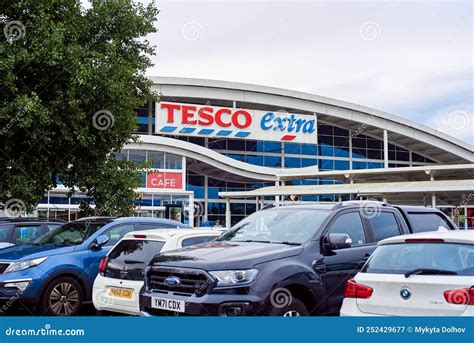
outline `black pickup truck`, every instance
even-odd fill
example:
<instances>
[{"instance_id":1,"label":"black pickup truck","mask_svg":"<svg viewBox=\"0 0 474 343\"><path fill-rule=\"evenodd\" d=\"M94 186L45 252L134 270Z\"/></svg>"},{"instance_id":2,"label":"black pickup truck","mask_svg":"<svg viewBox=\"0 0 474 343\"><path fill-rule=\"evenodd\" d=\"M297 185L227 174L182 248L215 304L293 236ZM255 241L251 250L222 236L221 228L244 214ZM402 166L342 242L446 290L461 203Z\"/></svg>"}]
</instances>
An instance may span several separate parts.
<instances>
[{"instance_id":1,"label":"black pickup truck","mask_svg":"<svg viewBox=\"0 0 474 343\"><path fill-rule=\"evenodd\" d=\"M147 269L144 288L140 299L142 315L200 315L239 316L260 315L291 316L314 315L338 315L341 306L346 281L354 276L361 268L380 240L397 235L443 229L456 230L455 224L439 210L433 208L397 206L384 203L364 201L352 201L335 204L286 203L261 210L244 219L220 237L216 241L168 252L155 256Z\"/></svg>"}]
</instances>

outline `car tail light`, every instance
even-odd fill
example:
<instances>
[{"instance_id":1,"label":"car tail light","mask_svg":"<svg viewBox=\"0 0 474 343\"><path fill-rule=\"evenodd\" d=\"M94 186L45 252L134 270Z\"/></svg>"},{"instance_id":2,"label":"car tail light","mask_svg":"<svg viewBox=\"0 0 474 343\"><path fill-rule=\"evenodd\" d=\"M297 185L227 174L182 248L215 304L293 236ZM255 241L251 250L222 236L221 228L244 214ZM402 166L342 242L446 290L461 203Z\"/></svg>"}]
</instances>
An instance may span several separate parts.
<instances>
[{"instance_id":1,"label":"car tail light","mask_svg":"<svg viewBox=\"0 0 474 343\"><path fill-rule=\"evenodd\" d=\"M457 304L474 305L474 286L470 288L450 290L444 292L444 296L447 302L453 304Z\"/></svg>"},{"instance_id":2,"label":"car tail light","mask_svg":"<svg viewBox=\"0 0 474 343\"><path fill-rule=\"evenodd\" d=\"M370 298L373 292L372 288L368 286L356 283L354 279L351 279L347 281L344 293L344 297L347 298L360 298L365 299Z\"/></svg>"},{"instance_id":3,"label":"car tail light","mask_svg":"<svg viewBox=\"0 0 474 343\"><path fill-rule=\"evenodd\" d=\"M147 236L143 234L134 234L133 237L135 238L142 239L146 239Z\"/></svg>"},{"instance_id":4,"label":"car tail light","mask_svg":"<svg viewBox=\"0 0 474 343\"><path fill-rule=\"evenodd\" d=\"M103 257L100 262L99 267L99 271L100 275L105 276L105 272L107 265L107 257Z\"/></svg>"},{"instance_id":5,"label":"car tail light","mask_svg":"<svg viewBox=\"0 0 474 343\"><path fill-rule=\"evenodd\" d=\"M433 238L408 238L410 239L405 239L405 242L408 243L444 243L444 241L443 239Z\"/></svg>"}]
</instances>

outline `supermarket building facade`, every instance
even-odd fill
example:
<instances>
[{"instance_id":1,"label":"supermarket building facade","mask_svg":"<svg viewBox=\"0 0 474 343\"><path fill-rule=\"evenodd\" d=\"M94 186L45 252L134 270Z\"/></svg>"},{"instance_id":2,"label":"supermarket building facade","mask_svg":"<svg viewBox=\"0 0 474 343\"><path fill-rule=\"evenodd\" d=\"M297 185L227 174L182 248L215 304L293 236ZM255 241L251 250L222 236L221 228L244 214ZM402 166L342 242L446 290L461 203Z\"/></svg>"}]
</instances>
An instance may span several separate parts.
<instances>
[{"instance_id":1,"label":"supermarket building facade","mask_svg":"<svg viewBox=\"0 0 474 343\"><path fill-rule=\"evenodd\" d=\"M371 198L390 202L440 207L456 218L460 226L471 228L474 203L474 155L472 146L438 131L397 116L362 106L306 93L276 88L230 82L197 79L158 77L153 79L155 89L160 95L160 102L150 102L137 110L138 131L141 142L127 145L117 156L138 162L151 161L152 169L142 176L142 183L136 204L137 216L164 216L166 204L182 205L186 221L198 226L219 221L233 224L268 203L285 200L289 194L297 194L301 200L324 201L337 201L361 198ZM38 215L72 220L77 218L80 195L68 199L65 189L59 187L50 191L37 207Z\"/></svg>"}]
</instances>

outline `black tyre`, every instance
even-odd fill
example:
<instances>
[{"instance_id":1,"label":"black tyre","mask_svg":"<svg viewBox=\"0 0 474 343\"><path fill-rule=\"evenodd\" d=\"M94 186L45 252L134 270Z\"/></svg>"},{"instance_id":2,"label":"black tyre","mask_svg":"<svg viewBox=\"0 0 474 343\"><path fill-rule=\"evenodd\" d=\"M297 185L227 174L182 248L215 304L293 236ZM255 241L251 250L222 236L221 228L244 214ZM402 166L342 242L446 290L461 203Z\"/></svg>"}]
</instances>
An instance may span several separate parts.
<instances>
[{"instance_id":1,"label":"black tyre","mask_svg":"<svg viewBox=\"0 0 474 343\"><path fill-rule=\"evenodd\" d=\"M268 313L268 316L285 316L289 317L300 316L306 316L310 315L306 307L299 299L293 298L292 298L290 303L288 304L283 307L276 307L272 305Z\"/></svg>"},{"instance_id":2,"label":"black tyre","mask_svg":"<svg viewBox=\"0 0 474 343\"><path fill-rule=\"evenodd\" d=\"M83 294L82 287L73 278L67 277L60 277L60 278L53 280L46 288L42 297L40 309L42 315L57 316L72 316L77 315L82 306L83 298Z\"/></svg>"}]
</instances>

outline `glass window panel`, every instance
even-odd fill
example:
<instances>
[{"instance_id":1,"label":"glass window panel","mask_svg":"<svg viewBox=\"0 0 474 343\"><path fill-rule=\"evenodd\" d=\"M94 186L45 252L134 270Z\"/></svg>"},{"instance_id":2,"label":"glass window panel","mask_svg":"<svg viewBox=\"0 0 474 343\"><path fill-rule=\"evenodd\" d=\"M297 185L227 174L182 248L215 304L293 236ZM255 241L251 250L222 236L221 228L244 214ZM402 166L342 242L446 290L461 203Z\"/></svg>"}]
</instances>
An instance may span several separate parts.
<instances>
[{"instance_id":1,"label":"glass window panel","mask_svg":"<svg viewBox=\"0 0 474 343\"><path fill-rule=\"evenodd\" d=\"M277 153L281 152L282 147L281 149L282 144L279 142L264 142L264 151L266 152L270 152Z\"/></svg>"},{"instance_id":2,"label":"glass window panel","mask_svg":"<svg viewBox=\"0 0 474 343\"><path fill-rule=\"evenodd\" d=\"M182 167L182 158L181 156L169 153L166 153L165 156L165 168L168 169L181 169Z\"/></svg>"},{"instance_id":3,"label":"glass window panel","mask_svg":"<svg viewBox=\"0 0 474 343\"><path fill-rule=\"evenodd\" d=\"M257 142L255 141L250 140L246 140L245 143L245 150L248 151L257 151Z\"/></svg>"},{"instance_id":4,"label":"glass window panel","mask_svg":"<svg viewBox=\"0 0 474 343\"><path fill-rule=\"evenodd\" d=\"M132 161L139 163L145 162L146 160L146 151L144 150L129 150L129 160Z\"/></svg>"},{"instance_id":5,"label":"glass window panel","mask_svg":"<svg viewBox=\"0 0 474 343\"><path fill-rule=\"evenodd\" d=\"M284 143L285 150L285 154L301 154L301 145L297 143L293 143L289 142L288 143Z\"/></svg>"},{"instance_id":6,"label":"glass window panel","mask_svg":"<svg viewBox=\"0 0 474 343\"><path fill-rule=\"evenodd\" d=\"M331 146L325 145L321 145L319 146L320 150L320 155L323 156L333 156L333 147Z\"/></svg>"},{"instance_id":7,"label":"glass window panel","mask_svg":"<svg viewBox=\"0 0 474 343\"><path fill-rule=\"evenodd\" d=\"M347 161L335 160L335 169L338 170L348 170L349 168L349 161Z\"/></svg>"},{"instance_id":8,"label":"glass window panel","mask_svg":"<svg viewBox=\"0 0 474 343\"><path fill-rule=\"evenodd\" d=\"M333 128L335 137L336 136L342 136L347 138L349 134L349 131L346 129L341 128L334 126Z\"/></svg>"},{"instance_id":9,"label":"glass window panel","mask_svg":"<svg viewBox=\"0 0 474 343\"><path fill-rule=\"evenodd\" d=\"M208 142L208 148L211 149L215 149L226 150L226 140L224 139L209 139Z\"/></svg>"},{"instance_id":10,"label":"glass window panel","mask_svg":"<svg viewBox=\"0 0 474 343\"><path fill-rule=\"evenodd\" d=\"M397 161L409 161L409 153L406 151L397 151L396 153Z\"/></svg>"},{"instance_id":11,"label":"glass window panel","mask_svg":"<svg viewBox=\"0 0 474 343\"><path fill-rule=\"evenodd\" d=\"M159 169L164 168L164 153L159 151L148 151L148 161L151 162L151 167L153 168L157 168Z\"/></svg>"},{"instance_id":12,"label":"glass window panel","mask_svg":"<svg viewBox=\"0 0 474 343\"><path fill-rule=\"evenodd\" d=\"M271 167L281 167L281 159L280 157L270 156L264 156L264 166Z\"/></svg>"},{"instance_id":13,"label":"glass window panel","mask_svg":"<svg viewBox=\"0 0 474 343\"><path fill-rule=\"evenodd\" d=\"M369 159L383 159L383 151L379 150L375 150L369 149L367 151L367 155Z\"/></svg>"},{"instance_id":14,"label":"glass window panel","mask_svg":"<svg viewBox=\"0 0 474 343\"><path fill-rule=\"evenodd\" d=\"M300 168L301 166L301 158L285 157L285 167L288 168Z\"/></svg>"},{"instance_id":15,"label":"glass window panel","mask_svg":"<svg viewBox=\"0 0 474 343\"><path fill-rule=\"evenodd\" d=\"M334 161L332 160L321 159L323 160L319 160L319 168L323 170L333 170L334 168Z\"/></svg>"},{"instance_id":16,"label":"glass window panel","mask_svg":"<svg viewBox=\"0 0 474 343\"><path fill-rule=\"evenodd\" d=\"M318 127L318 133L322 135L327 135L332 136L333 134L333 127L329 125L325 125L321 124Z\"/></svg>"},{"instance_id":17,"label":"glass window panel","mask_svg":"<svg viewBox=\"0 0 474 343\"><path fill-rule=\"evenodd\" d=\"M334 147L334 156L339 157L349 157L349 148Z\"/></svg>"},{"instance_id":18,"label":"glass window panel","mask_svg":"<svg viewBox=\"0 0 474 343\"><path fill-rule=\"evenodd\" d=\"M367 142L367 147L370 149L382 149L382 141L374 139L368 139Z\"/></svg>"},{"instance_id":19,"label":"glass window panel","mask_svg":"<svg viewBox=\"0 0 474 343\"><path fill-rule=\"evenodd\" d=\"M313 166L318 164L318 160L316 159L308 159L305 158L301 159L302 163L302 167L306 167Z\"/></svg>"},{"instance_id":20,"label":"glass window panel","mask_svg":"<svg viewBox=\"0 0 474 343\"><path fill-rule=\"evenodd\" d=\"M317 145L309 144L302 144L301 147L301 153L305 155L318 155L318 147Z\"/></svg>"},{"instance_id":21,"label":"glass window panel","mask_svg":"<svg viewBox=\"0 0 474 343\"><path fill-rule=\"evenodd\" d=\"M245 151L246 147L245 142L244 140L232 139L228 139L227 144L227 148L228 150L241 151Z\"/></svg>"},{"instance_id":22,"label":"glass window panel","mask_svg":"<svg viewBox=\"0 0 474 343\"><path fill-rule=\"evenodd\" d=\"M263 156L247 155L246 158L246 162L251 164L256 165L263 166Z\"/></svg>"},{"instance_id":23,"label":"glass window panel","mask_svg":"<svg viewBox=\"0 0 474 343\"><path fill-rule=\"evenodd\" d=\"M367 169L367 162L354 161L353 164L353 169Z\"/></svg>"},{"instance_id":24,"label":"glass window panel","mask_svg":"<svg viewBox=\"0 0 474 343\"><path fill-rule=\"evenodd\" d=\"M352 144L353 148L365 148L367 147L366 140L365 138L355 137L356 138L352 138Z\"/></svg>"},{"instance_id":25,"label":"glass window panel","mask_svg":"<svg viewBox=\"0 0 474 343\"><path fill-rule=\"evenodd\" d=\"M353 148L353 158L366 158L367 156L367 150L362 148Z\"/></svg>"},{"instance_id":26,"label":"glass window panel","mask_svg":"<svg viewBox=\"0 0 474 343\"><path fill-rule=\"evenodd\" d=\"M346 137L339 137L335 136L334 139L334 146L343 147L349 147L349 139Z\"/></svg>"}]
</instances>

